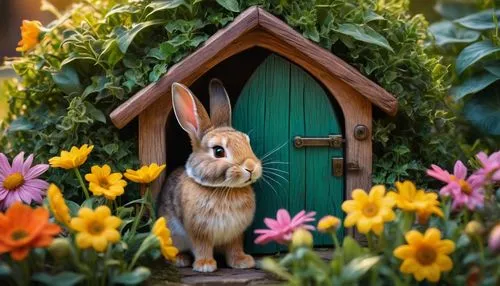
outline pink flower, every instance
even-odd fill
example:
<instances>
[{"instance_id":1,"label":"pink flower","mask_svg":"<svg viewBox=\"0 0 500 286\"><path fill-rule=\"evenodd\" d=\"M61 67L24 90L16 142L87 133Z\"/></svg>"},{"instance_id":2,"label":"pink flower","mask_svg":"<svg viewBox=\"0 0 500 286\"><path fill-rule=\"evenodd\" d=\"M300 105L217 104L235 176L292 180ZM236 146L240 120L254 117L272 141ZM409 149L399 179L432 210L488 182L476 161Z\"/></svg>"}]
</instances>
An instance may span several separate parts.
<instances>
[{"instance_id":1,"label":"pink flower","mask_svg":"<svg viewBox=\"0 0 500 286\"><path fill-rule=\"evenodd\" d=\"M483 184L491 183L491 181L500 181L500 151L498 151L488 156L483 152L477 153L476 158L481 162L482 168L477 171L474 175L478 177L476 178Z\"/></svg>"},{"instance_id":2,"label":"pink flower","mask_svg":"<svg viewBox=\"0 0 500 286\"><path fill-rule=\"evenodd\" d=\"M37 178L46 171L50 167L46 164L40 164L32 167L33 159L33 155L30 155L24 162L24 152L20 152L14 159L11 166L6 156L2 153L0 153L0 210L5 210L16 201L21 201L29 205L33 201L40 203L42 202L42 196L48 187L49 183Z\"/></svg>"},{"instance_id":3,"label":"pink flower","mask_svg":"<svg viewBox=\"0 0 500 286\"><path fill-rule=\"evenodd\" d=\"M272 241L282 244L288 243L291 239L293 233L297 228L302 228L310 230L315 230L314 226L308 225L305 223L314 221L315 212L309 212L307 213L303 210L296 214L292 220L288 211L284 209L280 209L277 213L277 219L265 218L264 222L269 229L256 229L254 232L259 235L254 242L257 244L266 244Z\"/></svg>"},{"instance_id":4,"label":"pink flower","mask_svg":"<svg viewBox=\"0 0 500 286\"><path fill-rule=\"evenodd\" d=\"M453 200L452 206L454 210L466 205L468 209L472 210L483 206L484 196L481 182L477 176L473 175L467 178L467 168L459 159L455 164L454 169L454 173L452 174L436 165L432 165L431 169L427 170L426 174L448 184L440 189L440 196L451 196Z\"/></svg>"},{"instance_id":5,"label":"pink flower","mask_svg":"<svg viewBox=\"0 0 500 286\"><path fill-rule=\"evenodd\" d=\"M488 246L492 252L496 252L500 251L500 224L497 224L492 230L490 234L488 242Z\"/></svg>"}]
</instances>

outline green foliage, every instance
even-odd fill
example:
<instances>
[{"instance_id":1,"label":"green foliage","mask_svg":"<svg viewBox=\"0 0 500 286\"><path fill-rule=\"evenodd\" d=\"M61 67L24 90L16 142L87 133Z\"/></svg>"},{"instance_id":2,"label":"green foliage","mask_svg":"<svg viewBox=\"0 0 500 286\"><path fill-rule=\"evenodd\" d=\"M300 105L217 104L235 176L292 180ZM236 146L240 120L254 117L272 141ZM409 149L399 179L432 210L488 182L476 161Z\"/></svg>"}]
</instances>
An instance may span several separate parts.
<instances>
[{"instance_id":1,"label":"green foliage","mask_svg":"<svg viewBox=\"0 0 500 286\"><path fill-rule=\"evenodd\" d=\"M500 134L500 93L498 89L500 85L500 63L497 59L500 54L500 50L498 34L498 19L500 12L496 7L500 1L490 1L478 0L468 3L452 0L454 1L441 1L458 8L444 13L438 10L446 20L434 24L429 28L434 38L432 49L443 55L451 67L450 71L453 82L453 88L449 91L454 100L463 105L460 111L467 123L460 127L468 134L476 133L475 137L483 137L483 148L495 149L500 146L498 138ZM478 136L478 129L488 136Z\"/></svg>"},{"instance_id":2,"label":"green foliage","mask_svg":"<svg viewBox=\"0 0 500 286\"><path fill-rule=\"evenodd\" d=\"M13 154L20 150L37 153L39 161L46 161L60 150L85 143L97 145L90 160L109 163L113 168L122 170L136 163L136 143L137 135L134 124L122 131L113 127L107 116L116 107L143 87L157 80L174 64L192 52L210 36L233 20L237 13L253 5L259 5L282 19L309 39L332 51L397 97L399 101L399 114L392 119L377 111L373 133L375 154L374 179L377 183L385 182L390 183L409 176L419 181L424 180L421 170L428 167L436 157L445 165L459 150L456 140L451 135L454 129L453 116L444 100L446 83L442 78L448 69L439 63L440 58L423 53L427 24L422 16L411 17L407 12L408 0L377 1L373 0L307 0L301 1L279 0L162 0L152 1L90 0L77 4L60 19L49 25L49 31L35 50L13 60L13 65L22 82L10 81L6 87L10 100L10 114L2 128L9 131L0 141L2 151ZM75 185L76 181L51 170L51 179L60 185Z\"/></svg>"}]
</instances>

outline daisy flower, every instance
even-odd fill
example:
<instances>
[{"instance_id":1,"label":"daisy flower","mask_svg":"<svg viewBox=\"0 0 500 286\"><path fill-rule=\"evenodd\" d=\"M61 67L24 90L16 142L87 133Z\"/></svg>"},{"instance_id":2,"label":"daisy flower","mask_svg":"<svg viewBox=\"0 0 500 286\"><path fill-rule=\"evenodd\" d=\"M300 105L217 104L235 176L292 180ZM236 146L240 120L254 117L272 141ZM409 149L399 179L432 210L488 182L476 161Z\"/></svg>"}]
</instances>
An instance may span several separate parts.
<instances>
[{"instance_id":1,"label":"daisy flower","mask_svg":"<svg viewBox=\"0 0 500 286\"><path fill-rule=\"evenodd\" d=\"M478 183L485 184L492 182L490 181L495 181L500 182L500 150L488 156L483 152L477 153L476 157L480 162L483 167L474 173L474 176L478 179Z\"/></svg>"},{"instance_id":2,"label":"daisy flower","mask_svg":"<svg viewBox=\"0 0 500 286\"><path fill-rule=\"evenodd\" d=\"M24 152L20 152L13 160L11 166L6 156L2 153L0 153L0 210L5 210L15 202L20 201L30 205L32 201L40 204L42 201L42 197L49 184L43 180L37 178L45 172L50 167L46 164L40 164L32 166L34 155L29 155L25 162L24 160Z\"/></svg>"},{"instance_id":3,"label":"daisy flower","mask_svg":"<svg viewBox=\"0 0 500 286\"><path fill-rule=\"evenodd\" d=\"M464 206L471 210L482 207L483 206L484 196L480 181L477 176L473 175L467 178L467 167L459 160L455 163L453 175L447 171L442 169L438 166L432 164L431 169L427 170L428 175L447 184L447 185L441 188L440 195L445 196L450 196L453 200L452 206L454 210Z\"/></svg>"},{"instance_id":4,"label":"daisy flower","mask_svg":"<svg viewBox=\"0 0 500 286\"><path fill-rule=\"evenodd\" d=\"M306 223L314 221L315 212L309 212L307 213L303 210L291 218L289 212L284 209L280 209L277 213L277 219L265 218L264 222L269 229L256 229L254 232L259 235L254 242L257 244L266 244L272 241L282 244L286 244L291 241L293 232L298 228L302 228L310 230L315 230L314 226L308 225Z\"/></svg>"}]
</instances>

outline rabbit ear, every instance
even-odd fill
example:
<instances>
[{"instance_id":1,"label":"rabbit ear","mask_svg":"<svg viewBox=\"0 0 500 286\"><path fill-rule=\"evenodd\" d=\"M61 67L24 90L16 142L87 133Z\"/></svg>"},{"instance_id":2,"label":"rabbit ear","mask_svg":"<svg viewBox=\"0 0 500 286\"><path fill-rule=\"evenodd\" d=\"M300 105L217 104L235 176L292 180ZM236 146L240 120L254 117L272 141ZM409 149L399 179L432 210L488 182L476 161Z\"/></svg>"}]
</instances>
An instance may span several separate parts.
<instances>
[{"instance_id":1,"label":"rabbit ear","mask_svg":"<svg viewBox=\"0 0 500 286\"><path fill-rule=\"evenodd\" d=\"M214 126L218 127L225 126L231 126L231 106L229 97L221 81L215 78L210 81L209 85L210 105L210 117Z\"/></svg>"},{"instance_id":2,"label":"rabbit ear","mask_svg":"<svg viewBox=\"0 0 500 286\"><path fill-rule=\"evenodd\" d=\"M172 88L172 98L174 113L180 125L185 131L189 133L192 139L197 138L198 140L202 137L204 132L212 126L212 124L206 110L196 97L194 97L191 91L185 86L179 83L173 83Z\"/></svg>"}]
</instances>

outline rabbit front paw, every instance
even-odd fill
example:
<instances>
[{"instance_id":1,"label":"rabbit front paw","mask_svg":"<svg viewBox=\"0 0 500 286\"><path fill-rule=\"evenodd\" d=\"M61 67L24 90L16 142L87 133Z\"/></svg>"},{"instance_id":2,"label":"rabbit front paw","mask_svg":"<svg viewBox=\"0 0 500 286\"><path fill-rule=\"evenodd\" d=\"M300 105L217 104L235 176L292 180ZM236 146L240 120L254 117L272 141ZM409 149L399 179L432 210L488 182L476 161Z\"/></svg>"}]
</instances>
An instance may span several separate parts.
<instances>
[{"instance_id":1,"label":"rabbit front paw","mask_svg":"<svg viewBox=\"0 0 500 286\"><path fill-rule=\"evenodd\" d=\"M187 253L180 253L176 256L175 265L175 266L180 267L188 267L192 262L192 257Z\"/></svg>"},{"instance_id":2,"label":"rabbit front paw","mask_svg":"<svg viewBox=\"0 0 500 286\"><path fill-rule=\"evenodd\" d=\"M254 268L255 266L255 262L254 258L250 255L249 255L242 253L229 258L228 264L231 268L242 269Z\"/></svg>"},{"instance_id":3,"label":"rabbit front paw","mask_svg":"<svg viewBox=\"0 0 500 286\"><path fill-rule=\"evenodd\" d=\"M197 259L193 264L193 270L199 272L213 272L217 269L217 265L216 261L212 258L208 258L210 259Z\"/></svg>"}]
</instances>

